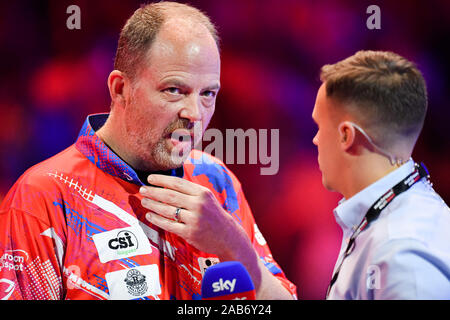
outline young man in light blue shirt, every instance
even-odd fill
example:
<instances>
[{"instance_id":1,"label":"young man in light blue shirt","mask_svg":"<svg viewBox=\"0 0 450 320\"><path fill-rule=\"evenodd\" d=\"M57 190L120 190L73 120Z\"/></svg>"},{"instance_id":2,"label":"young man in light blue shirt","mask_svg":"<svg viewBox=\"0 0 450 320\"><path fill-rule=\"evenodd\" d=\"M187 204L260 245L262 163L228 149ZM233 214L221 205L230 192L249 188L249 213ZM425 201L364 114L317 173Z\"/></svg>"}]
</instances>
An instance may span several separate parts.
<instances>
[{"instance_id":1,"label":"young man in light blue shirt","mask_svg":"<svg viewBox=\"0 0 450 320\"><path fill-rule=\"evenodd\" d=\"M375 51L361 51L348 58L335 64L324 66L321 71L322 84L318 92L312 116L319 128L313 140L318 149L318 160L324 185L327 189L338 192L344 197L334 211L336 220L343 230L342 244L327 294L327 299L450 299L450 209L430 185L427 169L416 164L410 157L423 125L427 107L426 85L422 75L414 64L394 53Z\"/></svg>"}]
</instances>

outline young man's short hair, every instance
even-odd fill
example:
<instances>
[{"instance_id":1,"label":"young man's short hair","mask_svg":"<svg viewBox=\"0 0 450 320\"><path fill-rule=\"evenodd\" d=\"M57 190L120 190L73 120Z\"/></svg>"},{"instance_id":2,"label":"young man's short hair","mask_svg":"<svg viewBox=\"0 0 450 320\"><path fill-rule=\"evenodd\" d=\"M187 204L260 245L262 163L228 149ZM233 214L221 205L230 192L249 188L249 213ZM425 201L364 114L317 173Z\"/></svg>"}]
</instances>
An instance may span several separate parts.
<instances>
[{"instance_id":1,"label":"young man's short hair","mask_svg":"<svg viewBox=\"0 0 450 320\"><path fill-rule=\"evenodd\" d=\"M395 53L379 51L361 51L335 64L322 66L320 77L325 84L327 97L334 99L344 106L350 114L356 117L359 123L379 146L389 148L395 139L407 138L415 143L422 129L427 108L427 94L425 81L421 73L413 63Z\"/></svg>"}]
</instances>

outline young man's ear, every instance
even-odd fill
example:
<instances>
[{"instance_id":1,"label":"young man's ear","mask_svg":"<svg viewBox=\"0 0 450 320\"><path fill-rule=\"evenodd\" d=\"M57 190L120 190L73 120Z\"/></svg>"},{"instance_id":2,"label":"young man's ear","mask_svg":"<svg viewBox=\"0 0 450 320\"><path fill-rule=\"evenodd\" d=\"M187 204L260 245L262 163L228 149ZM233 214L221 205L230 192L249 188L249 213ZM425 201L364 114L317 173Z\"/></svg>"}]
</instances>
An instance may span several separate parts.
<instances>
[{"instance_id":1,"label":"young man's ear","mask_svg":"<svg viewBox=\"0 0 450 320\"><path fill-rule=\"evenodd\" d=\"M339 142L342 149L342 150L346 151L352 147L355 141L355 130L354 126L349 123L351 122L345 121L338 126L339 136Z\"/></svg>"},{"instance_id":2,"label":"young man's ear","mask_svg":"<svg viewBox=\"0 0 450 320\"><path fill-rule=\"evenodd\" d=\"M109 75L107 82L112 103L113 106L125 107L130 98L131 88L131 82L129 78L122 72L118 70L113 70Z\"/></svg>"}]
</instances>

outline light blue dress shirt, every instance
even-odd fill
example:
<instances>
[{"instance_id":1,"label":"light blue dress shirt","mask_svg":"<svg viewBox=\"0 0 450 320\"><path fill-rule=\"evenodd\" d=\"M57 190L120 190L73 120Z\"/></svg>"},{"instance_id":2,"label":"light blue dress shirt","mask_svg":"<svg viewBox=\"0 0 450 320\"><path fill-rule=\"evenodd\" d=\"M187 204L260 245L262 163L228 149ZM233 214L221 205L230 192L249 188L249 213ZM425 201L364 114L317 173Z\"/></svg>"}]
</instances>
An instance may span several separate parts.
<instances>
[{"instance_id":1,"label":"light blue dress shirt","mask_svg":"<svg viewBox=\"0 0 450 320\"><path fill-rule=\"evenodd\" d=\"M355 241L354 250L345 258L338 277L331 290L328 299L450 299L450 209L426 180L422 179L406 191L399 195L381 212L380 216L361 232ZM408 162L358 193L349 199L342 199L334 213L337 222L343 230L343 239L339 256L334 271L339 266L350 238L374 202L414 170L414 163L411 158Z\"/></svg>"}]
</instances>

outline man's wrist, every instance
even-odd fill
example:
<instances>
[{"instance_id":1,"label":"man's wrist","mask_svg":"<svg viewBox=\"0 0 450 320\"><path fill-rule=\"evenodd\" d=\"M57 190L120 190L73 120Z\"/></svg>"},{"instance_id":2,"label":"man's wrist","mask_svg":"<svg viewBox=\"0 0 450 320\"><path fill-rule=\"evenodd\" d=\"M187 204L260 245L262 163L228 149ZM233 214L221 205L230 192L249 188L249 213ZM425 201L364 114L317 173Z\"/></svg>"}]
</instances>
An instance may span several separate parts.
<instances>
[{"instance_id":1,"label":"man's wrist","mask_svg":"<svg viewBox=\"0 0 450 320\"><path fill-rule=\"evenodd\" d=\"M261 271L259 267L259 259L257 253L252 245L250 240L243 228L234 221L237 226L237 232L232 233L227 246L224 247L217 255L220 261L237 261L242 263L249 273L251 277L256 289L258 288L261 282Z\"/></svg>"}]
</instances>

